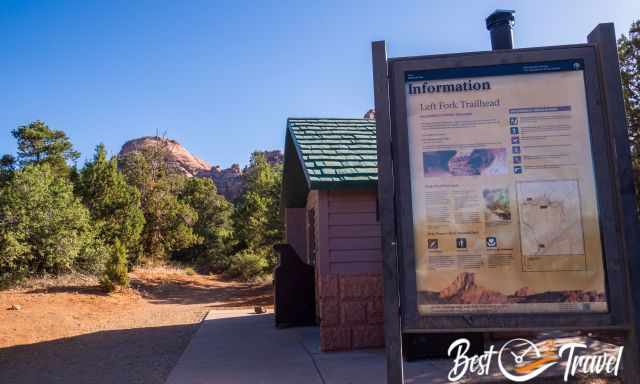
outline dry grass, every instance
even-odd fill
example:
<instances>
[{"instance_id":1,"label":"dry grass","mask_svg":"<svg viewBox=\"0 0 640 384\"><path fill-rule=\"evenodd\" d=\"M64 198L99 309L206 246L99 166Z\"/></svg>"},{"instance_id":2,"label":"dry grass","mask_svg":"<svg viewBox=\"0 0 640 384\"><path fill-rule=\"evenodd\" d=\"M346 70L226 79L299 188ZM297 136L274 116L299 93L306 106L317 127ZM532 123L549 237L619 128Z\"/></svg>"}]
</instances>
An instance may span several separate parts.
<instances>
[{"instance_id":1,"label":"dry grass","mask_svg":"<svg viewBox=\"0 0 640 384\"><path fill-rule=\"evenodd\" d=\"M64 275L56 276L50 275L46 275L28 278L21 281L14 286L13 289L44 289L67 286L68 287L72 286L77 287L94 287L100 285L97 276L86 275L78 273L70 273Z\"/></svg>"},{"instance_id":2,"label":"dry grass","mask_svg":"<svg viewBox=\"0 0 640 384\"><path fill-rule=\"evenodd\" d=\"M176 264L165 263L163 264L156 264L137 266L132 271L141 274L147 273L158 274L186 274L186 268Z\"/></svg>"}]
</instances>

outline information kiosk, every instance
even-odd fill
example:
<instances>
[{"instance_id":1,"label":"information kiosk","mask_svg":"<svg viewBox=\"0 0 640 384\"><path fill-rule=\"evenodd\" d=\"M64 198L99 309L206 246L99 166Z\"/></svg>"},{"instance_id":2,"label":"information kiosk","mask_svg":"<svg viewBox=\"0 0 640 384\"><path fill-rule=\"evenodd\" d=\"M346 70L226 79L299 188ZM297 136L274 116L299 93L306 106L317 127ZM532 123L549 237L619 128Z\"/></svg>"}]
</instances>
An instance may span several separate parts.
<instances>
[{"instance_id":1,"label":"information kiosk","mask_svg":"<svg viewBox=\"0 0 640 384\"><path fill-rule=\"evenodd\" d=\"M589 35L587 44L387 59L385 42L373 42L373 59L379 171L378 191L383 235L385 294L385 337L389 383L402 383L402 334L558 330L615 330L626 333L624 372L629 383L637 382L639 361L638 343L640 260L634 191L613 24L601 24Z\"/></svg>"}]
</instances>

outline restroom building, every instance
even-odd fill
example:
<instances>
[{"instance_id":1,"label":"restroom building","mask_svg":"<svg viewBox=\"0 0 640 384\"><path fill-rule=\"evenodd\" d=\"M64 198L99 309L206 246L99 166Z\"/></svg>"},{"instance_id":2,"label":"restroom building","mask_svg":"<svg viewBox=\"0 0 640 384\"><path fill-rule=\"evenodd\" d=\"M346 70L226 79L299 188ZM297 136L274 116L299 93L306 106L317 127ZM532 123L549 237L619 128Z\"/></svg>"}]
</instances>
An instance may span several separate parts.
<instances>
[{"instance_id":1,"label":"restroom building","mask_svg":"<svg viewBox=\"0 0 640 384\"><path fill-rule=\"evenodd\" d=\"M314 267L316 321L320 328L320 344L323 351L378 347L384 345L383 320L383 291L381 235L377 206L377 160L375 119L303 118L288 118L286 128L282 196L282 213L285 224L285 240L303 262Z\"/></svg>"}]
</instances>

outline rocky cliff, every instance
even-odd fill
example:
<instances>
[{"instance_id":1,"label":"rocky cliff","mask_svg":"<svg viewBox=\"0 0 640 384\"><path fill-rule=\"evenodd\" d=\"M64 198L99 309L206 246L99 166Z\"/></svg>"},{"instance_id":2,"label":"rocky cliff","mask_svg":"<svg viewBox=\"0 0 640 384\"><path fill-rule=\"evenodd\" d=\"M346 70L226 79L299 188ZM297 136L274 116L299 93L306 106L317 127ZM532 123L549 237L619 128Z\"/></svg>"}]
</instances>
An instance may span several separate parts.
<instances>
[{"instance_id":1,"label":"rocky cliff","mask_svg":"<svg viewBox=\"0 0 640 384\"><path fill-rule=\"evenodd\" d=\"M223 168L219 165L214 166L192 154L180 144L174 140L157 137L142 137L125 142L120 151L118 156L123 156L129 153L141 150L146 147L157 146L164 146L167 150L167 162L174 169L188 177L202 177L211 178L217 186L218 192L230 201L234 201L242 194L245 184L244 169L241 168L239 164L233 164L228 168ZM283 159L283 153L279 150L265 151L263 153L270 164L282 163Z\"/></svg>"}]
</instances>

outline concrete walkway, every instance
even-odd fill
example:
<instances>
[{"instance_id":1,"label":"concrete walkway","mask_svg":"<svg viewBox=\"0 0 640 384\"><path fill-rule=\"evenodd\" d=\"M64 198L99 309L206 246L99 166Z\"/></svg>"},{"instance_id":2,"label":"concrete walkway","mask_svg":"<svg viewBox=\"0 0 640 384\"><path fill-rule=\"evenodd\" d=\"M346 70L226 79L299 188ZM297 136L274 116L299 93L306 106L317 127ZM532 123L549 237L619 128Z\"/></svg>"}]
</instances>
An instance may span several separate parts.
<instances>
[{"instance_id":1,"label":"concrete walkway","mask_svg":"<svg viewBox=\"0 0 640 384\"><path fill-rule=\"evenodd\" d=\"M265 383L296 383L323 384L311 357L301 344L297 332L281 332L274 327L273 314L253 315L246 311L210 311L167 380L167 384L188 384L223 383L252 384Z\"/></svg>"},{"instance_id":2,"label":"concrete walkway","mask_svg":"<svg viewBox=\"0 0 640 384\"><path fill-rule=\"evenodd\" d=\"M273 314L256 315L246 310L236 311L210 311L168 378L167 384L211 384L215 383L256 384L384 384L386 380L384 349L323 353L319 347L319 331L317 327L275 329ZM450 359L426 360L404 364L406 384L438 384L449 383L447 377L452 364ZM457 381L461 383L503 383L507 381L493 368L490 375ZM562 382L563 364L546 371L537 383L553 383ZM597 350L610 350L613 345L593 345ZM583 338L578 339L572 338L564 341L589 342Z\"/></svg>"},{"instance_id":3,"label":"concrete walkway","mask_svg":"<svg viewBox=\"0 0 640 384\"><path fill-rule=\"evenodd\" d=\"M167 384L205 384L220 383L249 384L361 384L384 384L386 376L383 350L322 353L319 348L318 327L275 329L273 314L256 315L245 311L210 311L167 380ZM446 383L447 369L446 365L429 362L421 362L417 364L407 364L407 383Z\"/></svg>"}]
</instances>

